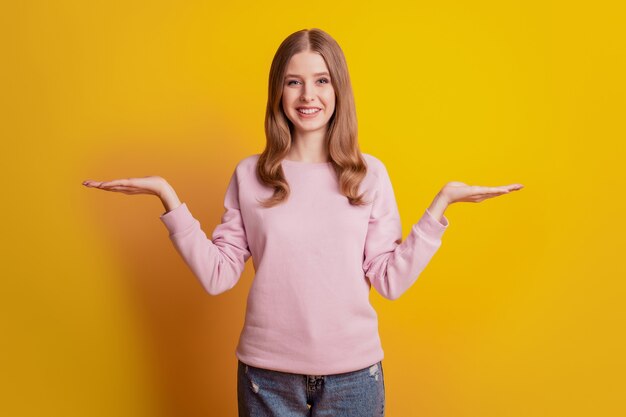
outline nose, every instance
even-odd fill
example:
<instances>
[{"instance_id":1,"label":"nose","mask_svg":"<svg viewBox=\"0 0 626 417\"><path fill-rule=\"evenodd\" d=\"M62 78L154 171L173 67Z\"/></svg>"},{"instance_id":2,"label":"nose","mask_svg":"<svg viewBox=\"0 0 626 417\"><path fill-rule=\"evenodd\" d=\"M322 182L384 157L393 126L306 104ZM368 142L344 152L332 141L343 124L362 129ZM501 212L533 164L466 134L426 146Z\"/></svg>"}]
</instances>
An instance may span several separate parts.
<instances>
[{"instance_id":1,"label":"nose","mask_svg":"<svg viewBox=\"0 0 626 417\"><path fill-rule=\"evenodd\" d=\"M313 92L313 87L306 84L304 86L303 84L301 99L302 101L307 102L312 100L314 95Z\"/></svg>"}]
</instances>

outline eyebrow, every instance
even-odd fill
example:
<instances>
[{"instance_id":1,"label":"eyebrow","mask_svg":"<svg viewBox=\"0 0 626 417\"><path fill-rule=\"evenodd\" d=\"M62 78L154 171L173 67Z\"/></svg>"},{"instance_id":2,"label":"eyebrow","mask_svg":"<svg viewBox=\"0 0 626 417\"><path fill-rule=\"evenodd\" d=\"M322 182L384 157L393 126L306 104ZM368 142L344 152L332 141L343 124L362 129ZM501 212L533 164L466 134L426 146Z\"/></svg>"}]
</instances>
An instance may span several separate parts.
<instances>
[{"instance_id":1,"label":"eyebrow","mask_svg":"<svg viewBox=\"0 0 626 417\"><path fill-rule=\"evenodd\" d=\"M330 75L326 72L319 72L312 75L316 76L320 76L324 75L328 76ZM300 76L295 74L286 74L285 78L291 77L300 78Z\"/></svg>"}]
</instances>

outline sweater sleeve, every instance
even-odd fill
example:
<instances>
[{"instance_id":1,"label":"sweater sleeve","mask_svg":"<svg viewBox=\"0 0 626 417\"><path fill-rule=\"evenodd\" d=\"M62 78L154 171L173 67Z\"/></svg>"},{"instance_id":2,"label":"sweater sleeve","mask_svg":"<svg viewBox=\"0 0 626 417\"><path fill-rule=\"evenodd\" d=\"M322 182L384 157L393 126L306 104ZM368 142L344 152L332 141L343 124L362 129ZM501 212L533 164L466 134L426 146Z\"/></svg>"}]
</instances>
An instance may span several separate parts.
<instances>
[{"instance_id":1,"label":"sweater sleeve","mask_svg":"<svg viewBox=\"0 0 626 417\"><path fill-rule=\"evenodd\" d=\"M246 261L251 255L249 249L245 230L239 207L237 170L236 169L231 178L225 194L224 203L225 210L221 218L221 223L213 231L212 240L208 239L201 227L199 221L192 216L185 202L172 210L161 215L160 218L168 230L170 239L178 252L209 294L217 295L231 289L238 281L243 271Z\"/></svg>"},{"instance_id":2,"label":"sweater sleeve","mask_svg":"<svg viewBox=\"0 0 626 417\"><path fill-rule=\"evenodd\" d=\"M378 187L374 198L372 210L369 221L365 245L363 269L371 284L384 297L391 300L399 298L417 279L441 244L441 238L449 224L448 220L444 215L441 222L434 218L427 209L417 223L413 225L409 234L403 242L401 221L392 185L387 170L381 161L378 172Z\"/></svg>"}]
</instances>

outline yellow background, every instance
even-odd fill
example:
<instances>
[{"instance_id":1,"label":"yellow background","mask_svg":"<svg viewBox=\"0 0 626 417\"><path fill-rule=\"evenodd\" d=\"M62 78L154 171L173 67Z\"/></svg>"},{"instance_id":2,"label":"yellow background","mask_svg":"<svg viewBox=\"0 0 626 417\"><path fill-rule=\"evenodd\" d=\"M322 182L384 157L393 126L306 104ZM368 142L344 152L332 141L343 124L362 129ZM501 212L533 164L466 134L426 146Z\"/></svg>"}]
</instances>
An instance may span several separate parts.
<instances>
[{"instance_id":1,"label":"yellow background","mask_svg":"<svg viewBox=\"0 0 626 417\"><path fill-rule=\"evenodd\" d=\"M207 294L177 254L159 217L164 208L155 196L132 196L82 187L81 181L153 175L166 177L209 235L220 220L224 190L237 161L264 149L263 126L270 62L281 40L298 29L318 27L333 35L345 51L355 91L361 150L381 158L390 171L406 234L443 184L453 180L480 185L525 184L523 190L479 203L457 203L445 211L450 223L441 248L412 288L393 303L372 290L371 300L379 314L383 347L388 416L614 416L626 414L624 219L625 61L624 7L618 2L533 1L303 2L25 1L2 7L2 204L3 232L0 336L1 416L236 416L236 347L253 270L250 260L238 285L216 298Z\"/></svg>"}]
</instances>

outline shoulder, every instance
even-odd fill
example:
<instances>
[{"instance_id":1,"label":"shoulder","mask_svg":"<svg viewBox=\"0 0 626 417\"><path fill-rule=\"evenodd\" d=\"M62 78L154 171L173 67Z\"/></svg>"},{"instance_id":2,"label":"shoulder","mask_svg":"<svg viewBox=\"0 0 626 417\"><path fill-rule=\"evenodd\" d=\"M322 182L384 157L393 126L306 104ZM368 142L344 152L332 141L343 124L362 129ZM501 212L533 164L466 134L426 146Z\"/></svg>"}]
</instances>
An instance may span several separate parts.
<instances>
[{"instance_id":1,"label":"shoulder","mask_svg":"<svg viewBox=\"0 0 626 417\"><path fill-rule=\"evenodd\" d=\"M255 175L257 162L260 156L260 152L259 154L255 154L245 157L238 162L235 168L235 174L240 182L251 175Z\"/></svg>"},{"instance_id":2,"label":"shoulder","mask_svg":"<svg viewBox=\"0 0 626 417\"><path fill-rule=\"evenodd\" d=\"M368 172L372 172L370 173L377 178L379 178L386 175L387 171L385 164L378 158L370 154L365 153L361 152L362 155L365 161L368 168Z\"/></svg>"},{"instance_id":3,"label":"shoulder","mask_svg":"<svg viewBox=\"0 0 626 417\"><path fill-rule=\"evenodd\" d=\"M255 154L245 157L238 162L236 167L238 170L243 169L247 169L252 166L253 167L255 167L258 160L261 154L259 153L260 154Z\"/></svg>"},{"instance_id":4,"label":"shoulder","mask_svg":"<svg viewBox=\"0 0 626 417\"><path fill-rule=\"evenodd\" d=\"M370 154L361 152L368 166L375 170L385 169L385 165L382 160Z\"/></svg>"}]
</instances>

